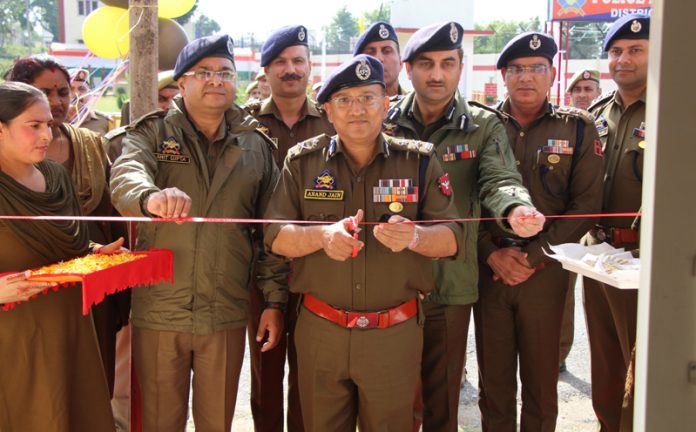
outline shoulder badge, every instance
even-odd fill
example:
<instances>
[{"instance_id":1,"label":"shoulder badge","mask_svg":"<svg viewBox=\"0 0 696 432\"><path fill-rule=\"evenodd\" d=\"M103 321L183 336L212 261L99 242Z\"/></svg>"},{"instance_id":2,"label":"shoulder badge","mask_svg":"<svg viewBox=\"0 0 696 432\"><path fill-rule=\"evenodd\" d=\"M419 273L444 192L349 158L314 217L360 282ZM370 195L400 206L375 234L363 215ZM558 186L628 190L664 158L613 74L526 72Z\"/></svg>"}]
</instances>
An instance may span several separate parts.
<instances>
[{"instance_id":1,"label":"shoulder badge","mask_svg":"<svg viewBox=\"0 0 696 432\"><path fill-rule=\"evenodd\" d=\"M328 146L331 140L331 138L325 134L323 134L313 138L303 141L297 144L289 149L287 155L288 159L291 160L301 156L324 148Z\"/></svg>"}]
</instances>

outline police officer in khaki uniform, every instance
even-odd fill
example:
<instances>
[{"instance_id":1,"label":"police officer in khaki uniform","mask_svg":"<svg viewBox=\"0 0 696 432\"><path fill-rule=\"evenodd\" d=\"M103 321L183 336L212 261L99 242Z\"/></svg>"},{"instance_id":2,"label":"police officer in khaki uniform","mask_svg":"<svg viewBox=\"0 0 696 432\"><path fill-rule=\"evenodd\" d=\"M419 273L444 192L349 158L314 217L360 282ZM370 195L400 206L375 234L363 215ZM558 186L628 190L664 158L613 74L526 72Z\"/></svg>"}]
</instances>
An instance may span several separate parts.
<instances>
[{"instance_id":1,"label":"police officer in khaki uniform","mask_svg":"<svg viewBox=\"0 0 696 432\"><path fill-rule=\"evenodd\" d=\"M353 55L364 54L370 55L376 58L382 62L384 69L384 76L387 94L390 97L396 97L397 100L406 93L401 87L399 83L399 77L402 67L402 63L398 38L395 30L389 23L382 21L378 21L371 25L358 39L354 47Z\"/></svg>"},{"instance_id":2,"label":"police officer in khaki uniform","mask_svg":"<svg viewBox=\"0 0 696 432\"><path fill-rule=\"evenodd\" d=\"M406 431L411 429L413 399L419 374L422 343L422 324L418 317L418 296L434 289L431 259L457 256L463 230L458 222L414 224L412 220L457 219L451 184L433 154L433 146L429 143L391 138L380 133L389 105L385 90L382 64L372 56L358 55L335 70L325 83L318 97L338 133L333 138L325 135L298 144L288 153L280 180L266 214L266 218L328 222L320 225L269 225L265 231L266 246L275 253L293 258L294 271L290 290L304 294L295 335L297 345L301 401L306 431L354 431L359 416L362 431Z\"/></svg>"},{"instance_id":3,"label":"police officer in khaki uniform","mask_svg":"<svg viewBox=\"0 0 696 432\"><path fill-rule=\"evenodd\" d=\"M505 229L523 236L535 235L543 227L543 217L533 209L528 194L516 169L505 131L496 111L462 98L457 89L462 70L463 52L461 48L463 29L457 22L447 22L427 26L414 33L406 45L402 57L415 90L391 108L385 126L385 133L402 137L430 141L436 146L438 159L449 176L455 191L455 203L462 218L479 218L482 204L498 217L508 216L500 222ZM466 353L467 338L472 306L477 299L478 268L476 254L478 223L466 222L464 250L457 260L434 262L436 288L423 305L426 316L422 361L423 401L425 406L422 415L424 432L457 431L460 385ZM416 402L415 428L420 421L419 406ZM524 219L517 216L533 216Z\"/></svg>"},{"instance_id":4,"label":"police officer in khaki uniform","mask_svg":"<svg viewBox=\"0 0 696 432\"><path fill-rule=\"evenodd\" d=\"M254 260L253 238L262 235L257 227L250 224L145 223L138 225L138 248L168 248L174 252L174 283L156 284L136 289L132 300L133 357L142 395L143 431L185 431L190 391L193 386L192 407L196 431L230 431L245 348L250 271ZM182 94L175 98L169 111L156 111L131 124L123 141L123 152L113 165L111 182L112 200L120 213L127 216L261 218L280 174L272 157L272 144L257 128L259 124L233 103L236 73L232 40L226 34L195 39L184 47L177 59L174 75ZM259 286L263 290L267 307L261 317L260 329L269 335L262 352L275 347L282 329L282 310L287 298L287 265L275 256L264 256L258 265Z\"/></svg>"},{"instance_id":5,"label":"police officer in khaki uniform","mask_svg":"<svg viewBox=\"0 0 696 432\"><path fill-rule=\"evenodd\" d=\"M322 134L333 135L335 130L318 105L307 97L306 91L311 69L311 63L308 42L309 34L303 25L293 25L276 30L266 41L261 51L261 64L272 90L270 97L262 101L249 104L244 107L260 122L260 128L276 145L274 156L278 166L282 165L288 150L299 142ZM283 381L285 372L286 352L289 366L287 428L288 432L303 432L303 424L297 382L297 371L295 347L293 337L297 314L297 295L290 294L285 317L285 331L277 348L264 353L260 352L261 344L257 342L257 323L264 309L263 291L252 287L250 305L251 320L248 328L251 370L251 407L256 432L282 432L284 428L284 404Z\"/></svg>"},{"instance_id":6,"label":"police officer in khaki uniform","mask_svg":"<svg viewBox=\"0 0 696 432\"><path fill-rule=\"evenodd\" d=\"M572 106L580 109L587 110L593 101L601 95L602 91L600 85L601 74L599 70L593 69L581 69L575 73L567 85L566 92L570 95Z\"/></svg>"},{"instance_id":7,"label":"police officer in khaki uniform","mask_svg":"<svg viewBox=\"0 0 696 432\"><path fill-rule=\"evenodd\" d=\"M508 235L495 223L483 222L479 242L480 277L479 282L479 300L474 309L479 377L479 400L483 431L517 431L517 368L518 360L522 387L521 431L555 431L557 412L557 392L560 330L569 276L560 264L544 254L543 249L549 245L579 241L595 220L582 218L548 219L540 234L526 239ZM520 173L535 205L547 216L596 214L601 209L603 161L599 141L592 118L583 110L555 106L549 103L546 96L557 73L552 63L558 49L552 37L542 33L528 32L516 36L505 46L496 64L501 71L509 96L500 106L508 136Z\"/></svg>"},{"instance_id":8,"label":"police officer in khaki uniform","mask_svg":"<svg viewBox=\"0 0 696 432\"><path fill-rule=\"evenodd\" d=\"M606 165L605 171L603 213L616 213L637 212L641 206L643 155L645 145L645 121L649 27L650 18L642 15L626 15L613 24L604 40L604 50L608 52L610 73L618 89L597 101L590 109L596 120L596 125L602 143ZM617 289L589 278L583 278L585 298L585 306L592 364L592 403L602 432L632 431L632 403L621 405L624 398L624 384L636 337L637 291ZM606 242L629 250L638 249L639 235L632 217L604 217L588 237L590 243Z\"/></svg>"},{"instance_id":9,"label":"police officer in khaki uniform","mask_svg":"<svg viewBox=\"0 0 696 432\"><path fill-rule=\"evenodd\" d=\"M109 131L114 128L115 122L107 115L95 110L91 107L89 102L91 89L88 83L89 73L86 69L69 69L72 102L70 109L72 114L70 121L78 127L82 127L96 132L101 135L105 135Z\"/></svg>"}]
</instances>

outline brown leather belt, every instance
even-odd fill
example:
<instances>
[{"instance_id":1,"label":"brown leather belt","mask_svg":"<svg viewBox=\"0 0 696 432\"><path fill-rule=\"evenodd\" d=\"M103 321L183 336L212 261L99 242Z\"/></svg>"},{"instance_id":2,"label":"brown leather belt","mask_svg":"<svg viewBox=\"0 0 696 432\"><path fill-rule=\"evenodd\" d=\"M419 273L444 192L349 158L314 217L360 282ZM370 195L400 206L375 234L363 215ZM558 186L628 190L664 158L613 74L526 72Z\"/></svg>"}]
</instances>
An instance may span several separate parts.
<instances>
[{"instance_id":1,"label":"brown leather belt","mask_svg":"<svg viewBox=\"0 0 696 432\"><path fill-rule=\"evenodd\" d=\"M379 328L385 329L406 321L417 315L418 311L418 307L416 298L390 309L377 312L359 312L337 309L322 301L310 294L307 293L303 295L303 306L318 316L330 321L342 327L362 329Z\"/></svg>"},{"instance_id":2,"label":"brown leather belt","mask_svg":"<svg viewBox=\"0 0 696 432\"><path fill-rule=\"evenodd\" d=\"M606 227L601 225L597 225L591 232L591 235L598 240L603 242L605 241L614 246L620 246L626 244L634 244L639 243L639 231L634 229L628 228Z\"/></svg>"}]
</instances>

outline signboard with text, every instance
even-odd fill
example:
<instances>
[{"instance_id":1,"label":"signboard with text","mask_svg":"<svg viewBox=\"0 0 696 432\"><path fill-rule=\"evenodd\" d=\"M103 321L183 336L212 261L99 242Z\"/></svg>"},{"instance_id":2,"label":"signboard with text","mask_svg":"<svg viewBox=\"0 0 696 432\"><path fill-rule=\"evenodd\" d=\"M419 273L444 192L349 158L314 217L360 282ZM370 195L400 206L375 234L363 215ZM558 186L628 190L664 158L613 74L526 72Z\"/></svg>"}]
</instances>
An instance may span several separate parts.
<instances>
[{"instance_id":1,"label":"signboard with text","mask_svg":"<svg viewBox=\"0 0 696 432\"><path fill-rule=\"evenodd\" d=\"M635 13L646 15L651 15L652 0L550 0L549 14L550 13L549 21L614 21L624 15Z\"/></svg>"}]
</instances>

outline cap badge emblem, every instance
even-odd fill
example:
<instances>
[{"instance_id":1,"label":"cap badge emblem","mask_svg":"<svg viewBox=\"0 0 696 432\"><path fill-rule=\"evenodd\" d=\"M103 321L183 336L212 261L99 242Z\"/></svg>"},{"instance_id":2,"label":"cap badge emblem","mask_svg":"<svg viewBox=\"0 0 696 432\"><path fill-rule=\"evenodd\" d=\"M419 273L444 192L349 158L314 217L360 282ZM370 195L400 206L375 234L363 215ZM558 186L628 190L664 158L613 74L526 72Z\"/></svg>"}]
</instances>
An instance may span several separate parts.
<instances>
[{"instance_id":1,"label":"cap badge emblem","mask_svg":"<svg viewBox=\"0 0 696 432\"><path fill-rule=\"evenodd\" d=\"M231 38L230 37L227 41L227 48L229 53L232 54L233 54L233 42Z\"/></svg>"},{"instance_id":2,"label":"cap badge emblem","mask_svg":"<svg viewBox=\"0 0 696 432\"><path fill-rule=\"evenodd\" d=\"M536 50L535 51L541 47L541 39L535 33L530 40L529 45L532 50Z\"/></svg>"},{"instance_id":3,"label":"cap badge emblem","mask_svg":"<svg viewBox=\"0 0 696 432\"><path fill-rule=\"evenodd\" d=\"M368 80L371 75L371 71L367 63L363 58L357 66L355 70L355 71L357 78L363 81Z\"/></svg>"},{"instance_id":4,"label":"cap badge emblem","mask_svg":"<svg viewBox=\"0 0 696 432\"><path fill-rule=\"evenodd\" d=\"M637 20L633 20L630 29L633 33L637 33L641 31L642 27L641 23Z\"/></svg>"},{"instance_id":5,"label":"cap badge emblem","mask_svg":"<svg viewBox=\"0 0 696 432\"><path fill-rule=\"evenodd\" d=\"M384 24L380 24L378 34L382 39L386 39L388 38L390 33L389 32L387 28L386 28Z\"/></svg>"},{"instance_id":6,"label":"cap badge emblem","mask_svg":"<svg viewBox=\"0 0 696 432\"><path fill-rule=\"evenodd\" d=\"M459 38L459 35L458 30L454 22L453 22L451 23L450 24L450 39L453 44L457 42Z\"/></svg>"},{"instance_id":7,"label":"cap badge emblem","mask_svg":"<svg viewBox=\"0 0 696 432\"><path fill-rule=\"evenodd\" d=\"M297 36L299 41L304 41L306 37L306 35L304 27L300 27L300 29Z\"/></svg>"},{"instance_id":8,"label":"cap badge emblem","mask_svg":"<svg viewBox=\"0 0 696 432\"><path fill-rule=\"evenodd\" d=\"M583 79L587 80L591 78L591 73L589 71L585 71L582 76L583 78Z\"/></svg>"}]
</instances>

